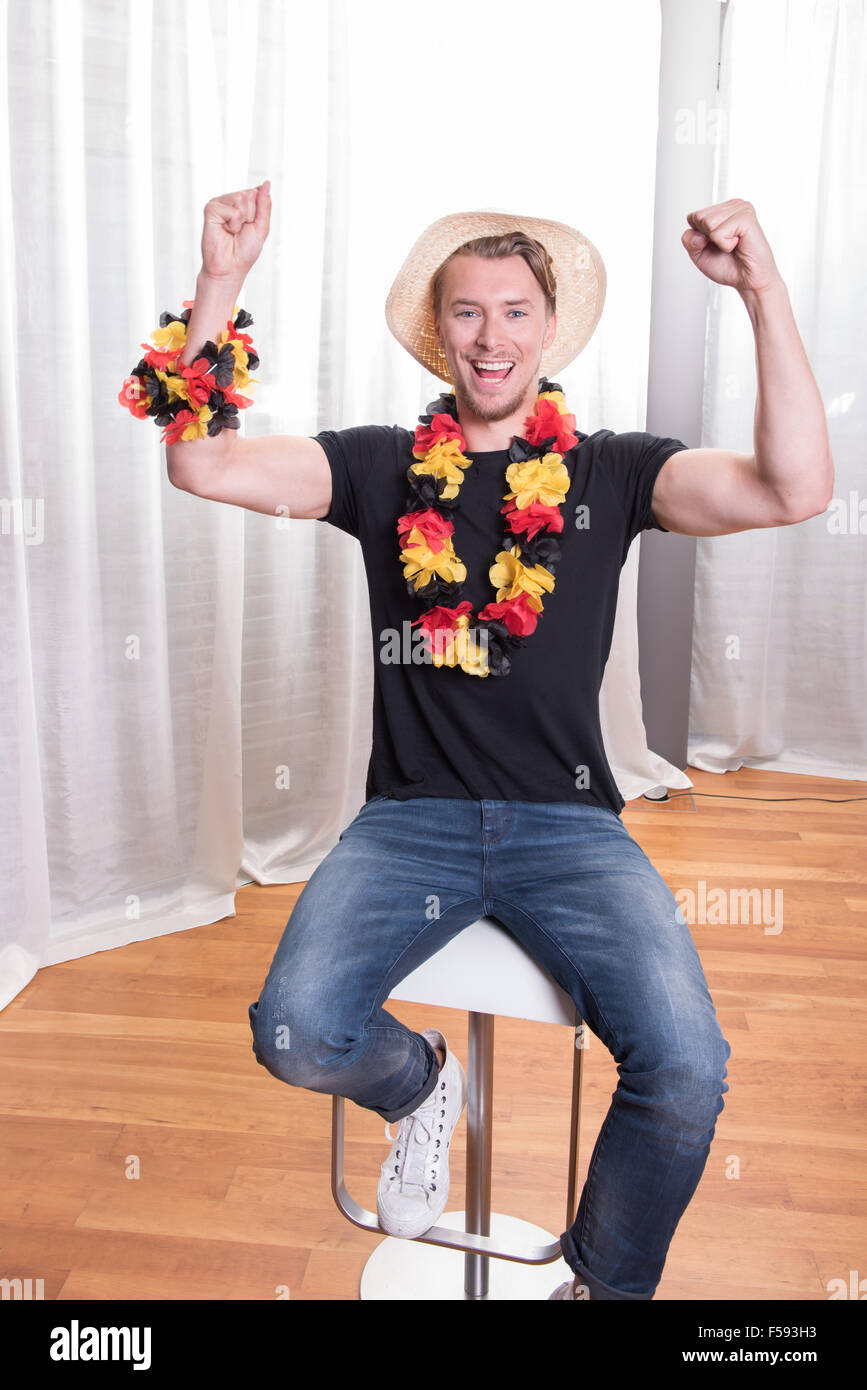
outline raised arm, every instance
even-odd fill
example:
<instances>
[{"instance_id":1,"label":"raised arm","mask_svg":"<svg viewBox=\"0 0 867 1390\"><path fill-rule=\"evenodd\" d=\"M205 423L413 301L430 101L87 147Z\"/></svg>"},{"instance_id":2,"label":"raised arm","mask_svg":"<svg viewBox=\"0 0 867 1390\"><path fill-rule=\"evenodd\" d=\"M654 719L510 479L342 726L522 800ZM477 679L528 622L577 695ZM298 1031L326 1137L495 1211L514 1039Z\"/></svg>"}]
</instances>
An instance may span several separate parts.
<instances>
[{"instance_id":1,"label":"raised arm","mask_svg":"<svg viewBox=\"0 0 867 1390\"><path fill-rule=\"evenodd\" d=\"M268 515L315 519L326 515L331 505L331 472L325 452L316 440L303 436L275 435L248 438L226 427L214 436L165 446L169 481L176 487L203 498L240 506ZM233 315L246 275L261 251L269 231L271 198L267 181L258 188L227 194L206 203L202 247L202 267L197 277L195 301L187 327L187 342L180 360L188 365L195 361L206 341L215 341Z\"/></svg>"},{"instance_id":2,"label":"raised arm","mask_svg":"<svg viewBox=\"0 0 867 1390\"><path fill-rule=\"evenodd\" d=\"M659 523L670 531L699 536L711 536L758 528L795 524L825 511L833 493L834 472L823 402L797 329L788 294L751 203L736 199L686 215L690 226L681 239L699 269L717 283L734 287L743 299L755 335L757 382L753 454L740 454L724 449L692 449L675 452L660 469L653 491L652 510Z\"/></svg>"}]
</instances>

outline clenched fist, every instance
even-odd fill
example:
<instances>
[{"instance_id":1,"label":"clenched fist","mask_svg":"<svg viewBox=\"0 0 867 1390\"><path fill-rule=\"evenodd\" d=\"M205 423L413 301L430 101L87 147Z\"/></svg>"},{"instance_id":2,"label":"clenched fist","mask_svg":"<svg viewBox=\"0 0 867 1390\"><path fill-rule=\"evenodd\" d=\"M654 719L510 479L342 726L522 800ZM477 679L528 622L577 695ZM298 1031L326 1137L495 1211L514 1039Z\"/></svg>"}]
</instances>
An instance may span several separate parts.
<instances>
[{"instance_id":1,"label":"clenched fist","mask_svg":"<svg viewBox=\"0 0 867 1390\"><path fill-rule=\"evenodd\" d=\"M770 286L782 283L770 246L758 222L754 206L744 199L730 199L724 202L686 214L689 227L681 236L682 244L703 274L716 283L736 288L742 295L764 291Z\"/></svg>"},{"instance_id":2,"label":"clenched fist","mask_svg":"<svg viewBox=\"0 0 867 1390\"><path fill-rule=\"evenodd\" d=\"M212 280L233 280L242 281L259 256L269 231L271 204L269 179L256 188L225 194L211 200L204 207L204 226L201 245L203 273Z\"/></svg>"}]
</instances>

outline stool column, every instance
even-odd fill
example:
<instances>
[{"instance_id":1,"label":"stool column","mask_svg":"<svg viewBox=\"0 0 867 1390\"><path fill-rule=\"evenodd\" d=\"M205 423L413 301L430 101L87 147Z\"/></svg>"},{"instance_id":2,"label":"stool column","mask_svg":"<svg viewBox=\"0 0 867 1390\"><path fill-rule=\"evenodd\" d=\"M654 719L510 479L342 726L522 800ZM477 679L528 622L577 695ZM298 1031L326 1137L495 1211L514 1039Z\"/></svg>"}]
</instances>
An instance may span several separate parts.
<instances>
[{"instance_id":1,"label":"stool column","mask_svg":"<svg viewBox=\"0 0 867 1390\"><path fill-rule=\"evenodd\" d=\"M571 1227L575 1219L579 1203L578 1170L578 1161L582 1089L582 1072L583 1052L587 1039L586 1025L579 1016L576 1026L574 1037L569 1156L567 1187L566 1223L567 1230Z\"/></svg>"},{"instance_id":2,"label":"stool column","mask_svg":"<svg viewBox=\"0 0 867 1390\"><path fill-rule=\"evenodd\" d=\"M492 1133L494 1015L470 1012L468 1019L468 1088L466 1186L466 1232L490 1237ZM467 1298L478 1299L487 1297L489 1290L489 1256L468 1252L465 1256L465 1293Z\"/></svg>"}]
</instances>

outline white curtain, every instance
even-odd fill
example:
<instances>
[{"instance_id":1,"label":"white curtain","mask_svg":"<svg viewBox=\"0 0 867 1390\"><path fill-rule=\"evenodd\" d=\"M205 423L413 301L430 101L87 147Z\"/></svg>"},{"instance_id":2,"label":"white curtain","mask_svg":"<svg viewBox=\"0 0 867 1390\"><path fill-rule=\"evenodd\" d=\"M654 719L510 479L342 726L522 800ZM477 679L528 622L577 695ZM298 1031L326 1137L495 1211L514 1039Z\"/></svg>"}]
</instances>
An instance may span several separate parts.
<instances>
[{"instance_id":1,"label":"white curtain","mask_svg":"<svg viewBox=\"0 0 867 1390\"><path fill-rule=\"evenodd\" d=\"M581 428L644 429L660 21L658 5L632 0L610 5L554 0L535 16L521 3L464 3L459 18L432 5L203 0L0 0L0 162L5 221L0 266L9 333L2 431L2 864L0 1008L43 966L231 916L237 884L305 881L362 803L371 731L372 664L364 568L356 541L321 523L273 519L180 493L168 484L158 428L123 411L116 395L165 308L177 313L194 292L204 203L212 196L272 179L272 234L238 301L252 313L260 386L242 427L249 434L308 434L358 423L413 423L439 388L388 335L383 312L387 290L412 241L428 223L448 212L484 206L548 216L579 226L601 249L610 278L606 310L590 347L560 378ZM635 635L636 544L626 566L602 712L610 761L627 799L659 781L689 786L684 774L648 753L640 718Z\"/></svg>"},{"instance_id":2,"label":"white curtain","mask_svg":"<svg viewBox=\"0 0 867 1390\"><path fill-rule=\"evenodd\" d=\"M867 479L864 462L867 437L867 268L863 230L867 221L867 14L864 0L764 0L763 4L732 2L726 20L721 72L721 129L715 201L744 196L753 203L786 284L805 349L823 397L835 466L834 500L826 512L798 525L698 540L688 762L702 769L720 772L746 765L841 778L867 778L867 721L864 710L867 663ZM720 288L713 293L709 317L702 444L752 452L756 380L754 337L739 296Z\"/></svg>"}]
</instances>

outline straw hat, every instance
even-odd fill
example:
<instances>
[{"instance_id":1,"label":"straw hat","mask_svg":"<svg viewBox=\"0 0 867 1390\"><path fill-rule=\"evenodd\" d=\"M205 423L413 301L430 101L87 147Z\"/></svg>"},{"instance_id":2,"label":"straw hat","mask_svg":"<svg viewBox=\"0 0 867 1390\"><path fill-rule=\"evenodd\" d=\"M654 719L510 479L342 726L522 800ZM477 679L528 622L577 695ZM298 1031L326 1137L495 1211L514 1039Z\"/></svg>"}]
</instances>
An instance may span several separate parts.
<instances>
[{"instance_id":1,"label":"straw hat","mask_svg":"<svg viewBox=\"0 0 867 1390\"><path fill-rule=\"evenodd\" d=\"M579 354L591 337L601 315L605 297L606 275L604 264L595 246L576 229L556 221L488 210L447 215L430 225L416 241L393 283L385 305L387 325L399 343L432 374L451 384L446 358L436 339L431 285L435 272L452 251L471 239L518 230L544 244L551 258L556 284L557 331L554 340L541 357L539 373L551 378Z\"/></svg>"}]
</instances>

